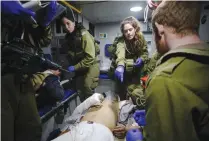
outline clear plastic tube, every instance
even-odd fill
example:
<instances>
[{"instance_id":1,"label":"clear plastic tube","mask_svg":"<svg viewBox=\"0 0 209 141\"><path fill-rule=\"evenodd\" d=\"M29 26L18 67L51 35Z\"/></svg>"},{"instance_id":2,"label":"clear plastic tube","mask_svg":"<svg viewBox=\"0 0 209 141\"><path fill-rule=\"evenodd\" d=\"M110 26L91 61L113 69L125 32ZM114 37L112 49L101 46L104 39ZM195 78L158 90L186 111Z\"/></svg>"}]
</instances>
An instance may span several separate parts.
<instances>
[{"instance_id":1,"label":"clear plastic tube","mask_svg":"<svg viewBox=\"0 0 209 141\"><path fill-rule=\"evenodd\" d=\"M148 21L148 13L149 9L148 5L147 5L144 10L144 22L147 23Z\"/></svg>"}]
</instances>

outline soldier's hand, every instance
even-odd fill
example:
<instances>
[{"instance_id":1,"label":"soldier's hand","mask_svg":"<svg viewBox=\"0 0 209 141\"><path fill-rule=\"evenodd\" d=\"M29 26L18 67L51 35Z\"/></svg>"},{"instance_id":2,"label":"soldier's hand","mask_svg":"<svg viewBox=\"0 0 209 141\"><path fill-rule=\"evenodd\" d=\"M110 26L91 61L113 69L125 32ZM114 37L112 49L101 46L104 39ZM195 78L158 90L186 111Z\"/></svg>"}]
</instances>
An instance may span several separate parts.
<instances>
[{"instance_id":1,"label":"soldier's hand","mask_svg":"<svg viewBox=\"0 0 209 141\"><path fill-rule=\"evenodd\" d=\"M75 67L73 66L69 66L68 69L68 71L73 72L75 71Z\"/></svg>"},{"instance_id":2,"label":"soldier's hand","mask_svg":"<svg viewBox=\"0 0 209 141\"><path fill-rule=\"evenodd\" d=\"M135 120L138 124L140 126L145 126L146 125L145 116L146 115L145 110L136 110L133 116Z\"/></svg>"},{"instance_id":3,"label":"soldier's hand","mask_svg":"<svg viewBox=\"0 0 209 141\"><path fill-rule=\"evenodd\" d=\"M138 58L134 64L134 66L140 68L143 64L143 60L140 58Z\"/></svg>"},{"instance_id":4,"label":"soldier's hand","mask_svg":"<svg viewBox=\"0 0 209 141\"><path fill-rule=\"evenodd\" d=\"M115 73L115 75L118 80L120 80L120 82L123 82L124 68L124 66L120 66L120 65L116 68Z\"/></svg>"}]
</instances>

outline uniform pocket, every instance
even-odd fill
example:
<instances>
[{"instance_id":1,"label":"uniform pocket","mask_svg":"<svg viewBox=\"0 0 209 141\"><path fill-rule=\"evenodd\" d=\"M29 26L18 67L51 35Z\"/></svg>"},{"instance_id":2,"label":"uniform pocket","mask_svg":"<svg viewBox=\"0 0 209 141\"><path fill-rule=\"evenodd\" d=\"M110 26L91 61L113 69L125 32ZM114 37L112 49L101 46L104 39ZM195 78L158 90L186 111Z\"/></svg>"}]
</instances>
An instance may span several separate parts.
<instances>
[{"instance_id":1,"label":"uniform pocket","mask_svg":"<svg viewBox=\"0 0 209 141\"><path fill-rule=\"evenodd\" d=\"M92 82L93 82L91 86L91 89L95 89L98 85L99 79L97 76L96 78L92 78Z\"/></svg>"}]
</instances>

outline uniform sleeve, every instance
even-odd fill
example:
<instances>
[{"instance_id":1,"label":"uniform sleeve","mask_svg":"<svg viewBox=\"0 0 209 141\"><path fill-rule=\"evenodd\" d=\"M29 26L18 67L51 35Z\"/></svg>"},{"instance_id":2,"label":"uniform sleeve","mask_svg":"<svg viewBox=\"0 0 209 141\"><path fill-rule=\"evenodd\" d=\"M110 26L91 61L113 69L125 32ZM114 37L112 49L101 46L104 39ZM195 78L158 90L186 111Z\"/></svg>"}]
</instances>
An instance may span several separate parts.
<instances>
[{"instance_id":1,"label":"uniform sleeve","mask_svg":"<svg viewBox=\"0 0 209 141\"><path fill-rule=\"evenodd\" d=\"M179 141L194 140L194 135L196 135L192 119L191 113L192 109L190 109L191 105L191 99L196 100L191 97L195 94L192 93L182 85L168 77L157 76L151 80L147 88L146 93L147 100L146 110L146 119L147 125L145 126L144 133L146 141Z\"/></svg>"},{"instance_id":2,"label":"uniform sleeve","mask_svg":"<svg viewBox=\"0 0 209 141\"><path fill-rule=\"evenodd\" d=\"M148 63L149 59L148 54L147 44L145 39L143 35L141 33L140 37L141 35L142 43L142 50L140 56L144 63L144 64Z\"/></svg>"},{"instance_id":3,"label":"uniform sleeve","mask_svg":"<svg viewBox=\"0 0 209 141\"><path fill-rule=\"evenodd\" d=\"M115 53L115 49L114 45L110 45L107 49L107 50L110 55L110 57L113 57Z\"/></svg>"},{"instance_id":4,"label":"uniform sleeve","mask_svg":"<svg viewBox=\"0 0 209 141\"><path fill-rule=\"evenodd\" d=\"M82 35L82 48L84 49L85 55L84 59L79 62L79 63L75 65L75 70L77 70L83 68L88 68L94 63L96 54L95 52L95 48L94 41L91 36L90 33L89 34L86 30L84 35Z\"/></svg>"},{"instance_id":5,"label":"uniform sleeve","mask_svg":"<svg viewBox=\"0 0 209 141\"><path fill-rule=\"evenodd\" d=\"M46 79L45 84L46 84L45 87L47 91L50 95L51 96L56 100L59 101L63 99L64 95L64 90L62 86L60 84L59 78L56 76L50 76Z\"/></svg>"},{"instance_id":6,"label":"uniform sleeve","mask_svg":"<svg viewBox=\"0 0 209 141\"><path fill-rule=\"evenodd\" d=\"M116 37L112 45L110 45L107 49L107 50L111 57L114 57L116 50L116 48L119 37Z\"/></svg>"},{"instance_id":7,"label":"uniform sleeve","mask_svg":"<svg viewBox=\"0 0 209 141\"><path fill-rule=\"evenodd\" d=\"M38 25L32 25L31 33L33 33L33 38L34 36L35 41L39 46L40 44L41 49L42 47L46 47L51 43L52 37L52 31L50 26L44 27L42 27Z\"/></svg>"},{"instance_id":8,"label":"uniform sleeve","mask_svg":"<svg viewBox=\"0 0 209 141\"><path fill-rule=\"evenodd\" d=\"M161 58L160 57L159 53L155 52L149 61L149 63L147 65L147 73L149 74L155 69L157 61Z\"/></svg>"},{"instance_id":9,"label":"uniform sleeve","mask_svg":"<svg viewBox=\"0 0 209 141\"><path fill-rule=\"evenodd\" d=\"M118 42L116 46L116 53L115 51L116 59L116 63L118 67L120 65L125 66L125 45L123 41L121 40L119 41Z\"/></svg>"}]
</instances>

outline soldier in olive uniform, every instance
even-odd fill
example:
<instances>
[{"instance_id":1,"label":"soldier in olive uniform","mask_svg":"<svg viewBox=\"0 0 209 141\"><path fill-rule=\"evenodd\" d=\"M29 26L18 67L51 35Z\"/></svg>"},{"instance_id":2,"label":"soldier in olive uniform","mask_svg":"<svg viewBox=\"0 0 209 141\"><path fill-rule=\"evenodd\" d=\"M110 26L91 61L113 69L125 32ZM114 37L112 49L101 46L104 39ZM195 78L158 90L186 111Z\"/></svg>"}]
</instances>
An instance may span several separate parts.
<instances>
[{"instance_id":1,"label":"soldier in olive uniform","mask_svg":"<svg viewBox=\"0 0 209 141\"><path fill-rule=\"evenodd\" d=\"M140 31L140 29L138 21L133 17L127 17L121 24L121 31L124 35L116 38L113 44L108 50L113 52L114 55L112 65L110 69L110 72L116 71L114 72L116 79L116 93L120 95L120 100L125 100L127 97L126 92L127 86L128 88L128 94L131 95L134 91L140 84L140 78L143 72L143 67L148 61L149 60L148 55L147 45L145 40L144 37Z\"/></svg>"},{"instance_id":2,"label":"soldier in olive uniform","mask_svg":"<svg viewBox=\"0 0 209 141\"><path fill-rule=\"evenodd\" d=\"M33 75L30 80L32 81L32 83L36 89L34 90L37 91L36 100L38 110L45 107L46 106L52 106L56 105L56 102L61 101L64 97L64 90L60 83L60 79L59 76L61 73L61 71L56 69L47 69L47 70L43 72L39 72ZM41 82L43 83L38 83Z\"/></svg>"},{"instance_id":3,"label":"soldier in olive uniform","mask_svg":"<svg viewBox=\"0 0 209 141\"><path fill-rule=\"evenodd\" d=\"M14 69L12 73L7 71L3 68L9 64L6 62L2 62L2 70L4 70L4 73L1 78L2 80L2 91L1 96L2 100L1 109L2 130L1 134L2 140L13 141L27 141L31 140L36 141L40 141L41 137L42 130L40 118L37 109L35 98L35 93L34 88L30 80L24 82L20 81L23 79L23 75L19 75L22 73ZM2 25L2 34L1 38L2 42L7 42L11 41L14 37L21 38L27 42L32 44L38 48L47 46L50 44L52 37L51 29L49 25L53 16L54 16L57 4L56 1L51 1L46 11L45 18L42 24L31 24L27 22L31 17L35 17L35 13L32 11L24 8L16 1L1 1ZM32 54L36 52L31 48L25 48L26 50L31 51ZM39 81L43 82L44 78ZM10 53L11 57L14 55Z\"/></svg>"},{"instance_id":4,"label":"soldier in olive uniform","mask_svg":"<svg viewBox=\"0 0 209 141\"><path fill-rule=\"evenodd\" d=\"M171 141L175 140L182 141L207 141L209 138L209 60L209 45L200 40L198 33L200 14L199 4L197 2L175 1L163 1L154 12L152 18L152 23L158 52L164 54L159 60L155 69L152 73L147 83L146 96L146 120L147 124L144 128L146 141Z\"/></svg>"},{"instance_id":5,"label":"soldier in olive uniform","mask_svg":"<svg viewBox=\"0 0 209 141\"><path fill-rule=\"evenodd\" d=\"M149 60L147 64L144 67L144 74L145 76L141 78L141 83L135 87L133 86L135 85L130 85L128 88L128 92L130 93L129 95L131 98L134 104L136 104L138 107L138 109L143 109L145 108L146 100L145 94L146 84L147 79L154 69L155 69L157 61L160 59L161 55L157 52L155 52ZM131 91L132 93L129 92Z\"/></svg>"},{"instance_id":6,"label":"soldier in olive uniform","mask_svg":"<svg viewBox=\"0 0 209 141\"><path fill-rule=\"evenodd\" d=\"M68 57L69 65L68 70L71 72L75 72L76 76L76 86L81 101L83 101L87 98L93 94L95 88L97 87L99 78L98 79L99 73L99 64L97 58L97 56L99 52L99 47L97 43L95 42L94 38L81 24L77 23L74 22L74 17L73 12L69 7L66 11L66 13L61 16L61 21L64 27L67 32L66 37L65 36L66 41L63 46L62 50L65 50L68 54L67 59Z\"/></svg>"},{"instance_id":7,"label":"soldier in olive uniform","mask_svg":"<svg viewBox=\"0 0 209 141\"><path fill-rule=\"evenodd\" d=\"M146 74L149 75L150 75L155 68L156 66L157 61L159 60L162 55L159 54L161 53L158 53L157 51L155 52L154 53L150 59L149 62L146 67Z\"/></svg>"}]
</instances>

